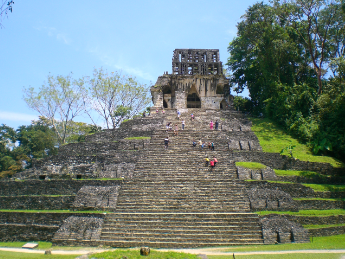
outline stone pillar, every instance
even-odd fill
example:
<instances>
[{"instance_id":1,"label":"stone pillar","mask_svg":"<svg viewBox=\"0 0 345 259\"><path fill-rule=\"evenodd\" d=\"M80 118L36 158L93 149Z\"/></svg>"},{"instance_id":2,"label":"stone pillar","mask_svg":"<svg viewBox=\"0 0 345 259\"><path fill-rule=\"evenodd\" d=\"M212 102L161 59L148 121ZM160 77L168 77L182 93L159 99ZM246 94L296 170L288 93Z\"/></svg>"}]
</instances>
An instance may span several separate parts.
<instances>
[{"instance_id":1,"label":"stone pillar","mask_svg":"<svg viewBox=\"0 0 345 259\"><path fill-rule=\"evenodd\" d=\"M154 92L153 95L153 100L154 106L152 107L159 108L163 107L163 92Z\"/></svg>"},{"instance_id":2,"label":"stone pillar","mask_svg":"<svg viewBox=\"0 0 345 259\"><path fill-rule=\"evenodd\" d=\"M186 99L187 93L186 93L183 91L176 91L175 94L176 99L175 97L175 99L174 108L179 109L185 109L187 106L187 101Z\"/></svg>"}]
</instances>

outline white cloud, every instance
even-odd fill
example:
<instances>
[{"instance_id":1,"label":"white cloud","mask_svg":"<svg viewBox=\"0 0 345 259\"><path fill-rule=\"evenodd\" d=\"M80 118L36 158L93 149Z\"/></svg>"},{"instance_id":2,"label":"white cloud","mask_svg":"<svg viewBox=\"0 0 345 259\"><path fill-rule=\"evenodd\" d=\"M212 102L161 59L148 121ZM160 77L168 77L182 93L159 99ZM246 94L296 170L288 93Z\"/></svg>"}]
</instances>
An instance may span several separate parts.
<instances>
[{"instance_id":1,"label":"white cloud","mask_svg":"<svg viewBox=\"0 0 345 259\"><path fill-rule=\"evenodd\" d=\"M229 29L225 32L229 35L232 36L236 36L237 35L237 31L233 29Z\"/></svg>"},{"instance_id":2,"label":"white cloud","mask_svg":"<svg viewBox=\"0 0 345 259\"><path fill-rule=\"evenodd\" d=\"M148 73L145 72L138 68L132 67L126 65L121 61L121 57L119 57L117 61L110 55L107 53L100 51L97 47L95 48L86 48L86 51L94 55L99 59L106 65L112 67L117 70L121 70L132 76L139 77L149 81L154 81L155 79L153 76Z\"/></svg>"},{"instance_id":3,"label":"white cloud","mask_svg":"<svg viewBox=\"0 0 345 259\"><path fill-rule=\"evenodd\" d=\"M29 114L19 113L10 112L0 111L0 120L7 120L21 122L30 122L33 120L37 120L38 118L38 116L33 115Z\"/></svg>"},{"instance_id":4,"label":"white cloud","mask_svg":"<svg viewBox=\"0 0 345 259\"><path fill-rule=\"evenodd\" d=\"M36 27L35 29L37 30L46 32L48 36L56 38L57 40L62 42L67 45L70 45L72 41L67 35L67 34L60 32L58 32L56 28L52 27L49 27L43 26L41 27Z\"/></svg>"}]
</instances>

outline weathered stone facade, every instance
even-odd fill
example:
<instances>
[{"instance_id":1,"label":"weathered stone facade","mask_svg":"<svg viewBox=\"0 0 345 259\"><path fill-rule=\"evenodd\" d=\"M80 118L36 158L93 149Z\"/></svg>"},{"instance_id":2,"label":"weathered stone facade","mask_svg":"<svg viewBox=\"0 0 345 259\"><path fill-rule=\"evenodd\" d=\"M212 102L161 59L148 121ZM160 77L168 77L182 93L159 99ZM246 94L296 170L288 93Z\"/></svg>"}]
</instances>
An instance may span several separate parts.
<instances>
[{"instance_id":1,"label":"weathered stone facade","mask_svg":"<svg viewBox=\"0 0 345 259\"><path fill-rule=\"evenodd\" d=\"M263 210L286 211L299 211L296 203L289 194L283 191L270 189L263 189L253 188L247 190L247 194L249 198L250 202L250 206L252 211Z\"/></svg>"},{"instance_id":2,"label":"weathered stone facade","mask_svg":"<svg viewBox=\"0 0 345 259\"><path fill-rule=\"evenodd\" d=\"M275 174L274 170L269 167L267 167L264 169L250 169L238 166L237 167L238 179L243 180L251 179L254 180L276 180L277 178L276 174Z\"/></svg>"},{"instance_id":3,"label":"weathered stone facade","mask_svg":"<svg viewBox=\"0 0 345 259\"><path fill-rule=\"evenodd\" d=\"M173 70L173 74L165 74L159 77L155 85L151 89L152 100L155 107L162 108L173 108L177 109L196 108L219 109L225 109L231 105L229 81L223 74L222 68L222 64L219 60L219 50L197 49L175 49L172 64Z\"/></svg>"},{"instance_id":4,"label":"weathered stone facade","mask_svg":"<svg viewBox=\"0 0 345 259\"><path fill-rule=\"evenodd\" d=\"M100 186L83 186L78 192L75 200L73 204L74 209L81 210L99 209L106 210L115 210L118 195L118 191L121 186L108 186L104 187Z\"/></svg>"},{"instance_id":5,"label":"weathered stone facade","mask_svg":"<svg viewBox=\"0 0 345 259\"><path fill-rule=\"evenodd\" d=\"M269 215L259 220L261 221L264 241L265 244L286 243L293 243L291 242L302 243L309 242L309 237L308 230L304 229L300 224L290 221L283 216L275 215Z\"/></svg>"},{"instance_id":6,"label":"weathered stone facade","mask_svg":"<svg viewBox=\"0 0 345 259\"><path fill-rule=\"evenodd\" d=\"M102 227L104 221L102 218L92 217L83 217L71 216L66 219L63 224L55 234L53 240L65 239L88 240L93 241L100 240L101 233Z\"/></svg>"}]
</instances>

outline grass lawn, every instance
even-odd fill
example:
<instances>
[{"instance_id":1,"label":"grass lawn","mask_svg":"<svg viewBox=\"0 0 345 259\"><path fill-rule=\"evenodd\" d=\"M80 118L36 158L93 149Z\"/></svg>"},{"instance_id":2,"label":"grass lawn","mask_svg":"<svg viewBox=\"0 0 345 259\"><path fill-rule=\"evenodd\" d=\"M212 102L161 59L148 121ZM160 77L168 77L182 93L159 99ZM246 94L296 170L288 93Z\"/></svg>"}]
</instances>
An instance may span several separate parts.
<instances>
[{"instance_id":1,"label":"grass lawn","mask_svg":"<svg viewBox=\"0 0 345 259\"><path fill-rule=\"evenodd\" d=\"M34 213L92 213L96 214L105 213L112 213L114 212L106 211L81 211L63 210L16 210L4 209L0 209L0 212L13 212L13 213L17 212Z\"/></svg>"},{"instance_id":2,"label":"grass lawn","mask_svg":"<svg viewBox=\"0 0 345 259\"><path fill-rule=\"evenodd\" d=\"M334 167L343 167L344 165L342 162L334 158L325 156L314 156L307 146L307 145L299 143L297 140L288 135L286 131L281 128L276 124L272 121L266 118L262 119L256 118L250 118L253 124L252 128L251 128L258 138L264 152L276 153L280 153L282 149L283 149L289 146L296 146L292 151L294 157L298 159L303 161L318 162L330 163ZM283 155L289 155L286 151Z\"/></svg>"},{"instance_id":3,"label":"grass lawn","mask_svg":"<svg viewBox=\"0 0 345 259\"><path fill-rule=\"evenodd\" d=\"M344 192L345 190L345 185L340 185L322 184L303 184L304 186L312 188L315 191L323 192L327 191L338 192Z\"/></svg>"},{"instance_id":4,"label":"grass lawn","mask_svg":"<svg viewBox=\"0 0 345 259\"><path fill-rule=\"evenodd\" d=\"M147 139L151 139L151 137L127 137L123 139L128 140L136 140Z\"/></svg>"},{"instance_id":5,"label":"grass lawn","mask_svg":"<svg viewBox=\"0 0 345 259\"><path fill-rule=\"evenodd\" d=\"M329 178L329 176L323 175L319 173L311 171L307 171L291 170L282 170L274 169L274 170L277 175L284 176L298 176L308 178L321 178L325 180L328 178Z\"/></svg>"},{"instance_id":6,"label":"grass lawn","mask_svg":"<svg viewBox=\"0 0 345 259\"><path fill-rule=\"evenodd\" d=\"M267 167L267 166L264 165L260 163L254 162L235 162L236 166L238 166L251 169L263 169Z\"/></svg>"},{"instance_id":7,"label":"grass lawn","mask_svg":"<svg viewBox=\"0 0 345 259\"><path fill-rule=\"evenodd\" d=\"M334 209L332 210L300 210L299 212L283 211L260 211L254 213L261 215L276 214L283 214L299 216L324 216L341 215L345 215L345 209Z\"/></svg>"},{"instance_id":8,"label":"grass lawn","mask_svg":"<svg viewBox=\"0 0 345 259\"><path fill-rule=\"evenodd\" d=\"M326 228L332 227L345 226L345 222L344 224L338 224L322 225L303 225L304 228L311 229Z\"/></svg>"},{"instance_id":9,"label":"grass lawn","mask_svg":"<svg viewBox=\"0 0 345 259\"><path fill-rule=\"evenodd\" d=\"M149 255L147 256L141 256L140 253L140 249L138 248L136 249L118 249L114 251L106 252L95 254L92 255L92 258L116 259L121 259L125 257L129 259L143 259L141 258L168 259L172 258L177 259L198 259L197 255L183 253L173 252L162 252L155 250L151 250Z\"/></svg>"},{"instance_id":10,"label":"grass lawn","mask_svg":"<svg viewBox=\"0 0 345 259\"><path fill-rule=\"evenodd\" d=\"M319 200L334 201L341 201L345 200L345 199L341 198L294 198L292 199L297 201L300 200Z\"/></svg>"},{"instance_id":11,"label":"grass lawn","mask_svg":"<svg viewBox=\"0 0 345 259\"><path fill-rule=\"evenodd\" d=\"M278 244L270 245L240 246L228 248L224 248L219 250L221 252L241 252L264 251L275 251L298 250L305 250L310 249L314 250L314 249L318 250L323 249L345 249L345 234L341 235L322 237L313 237L313 243L300 243ZM323 258L328 258L327 256Z\"/></svg>"},{"instance_id":12,"label":"grass lawn","mask_svg":"<svg viewBox=\"0 0 345 259\"><path fill-rule=\"evenodd\" d=\"M299 254L274 254L254 255L236 255L236 259L297 259L295 258L302 259L326 259L324 258L331 259L338 259L342 256L339 254L315 254L311 253L309 254L297 253ZM208 259L226 259L233 258L232 256L224 255L225 256L213 255L208 255Z\"/></svg>"},{"instance_id":13,"label":"grass lawn","mask_svg":"<svg viewBox=\"0 0 345 259\"><path fill-rule=\"evenodd\" d=\"M24 253L16 252L0 251L0 259L73 259L77 257L79 256L77 255L49 255L33 253Z\"/></svg>"}]
</instances>

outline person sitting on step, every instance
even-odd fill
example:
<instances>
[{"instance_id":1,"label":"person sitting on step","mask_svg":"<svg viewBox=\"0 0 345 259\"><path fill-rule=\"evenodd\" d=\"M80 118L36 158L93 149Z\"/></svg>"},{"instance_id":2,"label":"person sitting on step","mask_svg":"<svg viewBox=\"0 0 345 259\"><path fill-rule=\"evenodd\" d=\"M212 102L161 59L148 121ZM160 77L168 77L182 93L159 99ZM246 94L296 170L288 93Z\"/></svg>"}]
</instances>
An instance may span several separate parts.
<instances>
[{"instance_id":1,"label":"person sitting on step","mask_svg":"<svg viewBox=\"0 0 345 259\"><path fill-rule=\"evenodd\" d=\"M214 160L211 160L210 163L211 171L213 171L214 165L215 167Z\"/></svg>"},{"instance_id":2,"label":"person sitting on step","mask_svg":"<svg viewBox=\"0 0 345 259\"><path fill-rule=\"evenodd\" d=\"M174 135L177 136L178 134L178 126L179 125L175 124Z\"/></svg>"},{"instance_id":3,"label":"person sitting on step","mask_svg":"<svg viewBox=\"0 0 345 259\"><path fill-rule=\"evenodd\" d=\"M215 167L218 162L217 158L215 156L213 160L214 161L214 165Z\"/></svg>"},{"instance_id":4,"label":"person sitting on step","mask_svg":"<svg viewBox=\"0 0 345 259\"><path fill-rule=\"evenodd\" d=\"M205 167L208 167L209 163L209 158L207 156L205 159Z\"/></svg>"}]
</instances>

